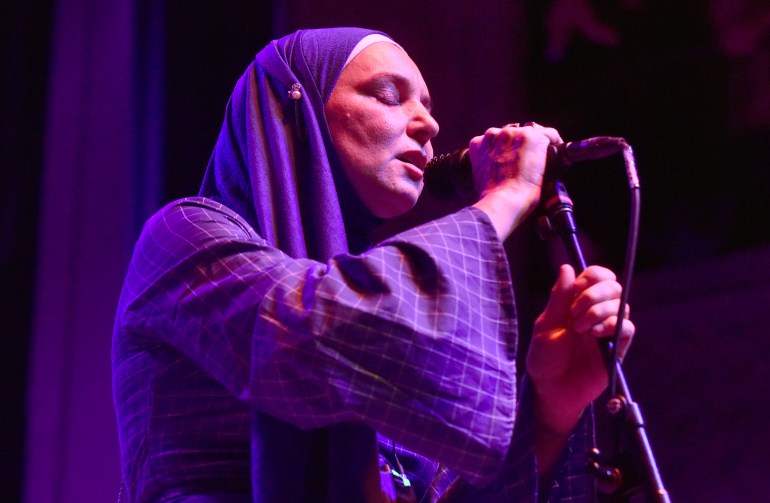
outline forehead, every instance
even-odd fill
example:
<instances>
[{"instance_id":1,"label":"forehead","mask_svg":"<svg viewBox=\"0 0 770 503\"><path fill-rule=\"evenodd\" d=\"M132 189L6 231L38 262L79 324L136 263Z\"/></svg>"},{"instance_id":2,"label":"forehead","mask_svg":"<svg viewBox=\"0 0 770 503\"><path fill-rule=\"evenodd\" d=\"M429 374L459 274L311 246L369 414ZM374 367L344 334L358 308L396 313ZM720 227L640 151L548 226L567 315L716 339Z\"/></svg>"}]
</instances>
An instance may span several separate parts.
<instances>
[{"instance_id":1,"label":"forehead","mask_svg":"<svg viewBox=\"0 0 770 503\"><path fill-rule=\"evenodd\" d=\"M409 81L415 88L420 89L422 93L427 94L427 87L419 70L415 64L403 49L389 42L377 42L365 48L344 68L339 81L351 84L369 79L377 75L386 74L395 74Z\"/></svg>"}]
</instances>

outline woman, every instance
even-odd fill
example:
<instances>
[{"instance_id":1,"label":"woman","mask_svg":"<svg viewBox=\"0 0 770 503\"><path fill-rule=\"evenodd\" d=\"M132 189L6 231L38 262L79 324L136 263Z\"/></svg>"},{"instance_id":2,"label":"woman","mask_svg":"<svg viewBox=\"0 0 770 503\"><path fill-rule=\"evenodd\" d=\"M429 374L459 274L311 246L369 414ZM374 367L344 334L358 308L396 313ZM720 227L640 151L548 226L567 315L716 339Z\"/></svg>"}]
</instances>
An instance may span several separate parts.
<instances>
[{"instance_id":1,"label":"woman","mask_svg":"<svg viewBox=\"0 0 770 503\"><path fill-rule=\"evenodd\" d=\"M382 34L354 28L302 31L270 43L237 83L199 197L173 202L149 220L136 247L118 308L113 343L114 391L128 500L138 501L406 501L432 481L437 493L452 478L435 476L439 462L460 476L449 492L459 501L519 501L536 497L536 476L566 478L571 464L558 461L587 404L605 387L606 378L594 338L613 333L620 289L610 271L591 267L578 278L564 267L538 327L529 357L531 382L516 413L515 354L517 327L508 267L501 243L537 203L547 145L561 141L555 130L538 126L493 128L469 144L480 201L470 207L372 246L368 240L381 221L411 209L423 187L422 176L438 126L430 114L430 96L418 69L400 46ZM396 458L402 446L420 455L409 468L419 480L407 480ZM624 333L629 338L634 326L624 321Z\"/></svg>"}]
</instances>

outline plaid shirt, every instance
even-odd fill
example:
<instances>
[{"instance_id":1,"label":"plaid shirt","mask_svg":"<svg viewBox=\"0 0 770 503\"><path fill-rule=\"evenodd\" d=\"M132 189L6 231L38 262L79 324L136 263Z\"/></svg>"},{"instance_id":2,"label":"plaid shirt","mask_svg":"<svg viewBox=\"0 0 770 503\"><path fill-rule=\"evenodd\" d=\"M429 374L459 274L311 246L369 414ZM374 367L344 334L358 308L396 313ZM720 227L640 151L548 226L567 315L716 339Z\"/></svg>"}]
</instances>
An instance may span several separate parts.
<instances>
[{"instance_id":1,"label":"plaid shirt","mask_svg":"<svg viewBox=\"0 0 770 503\"><path fill-rule=\"evenodd\" d=\"M327 263L291 258L266 243L240 216L214 201L191 197L169 205L149 220L135 249L119 305L113 340L113 378L126 488L131 501L156 501L205 487L219 487L224 492L250 494L250 419L252 408L306 430L345 421L362 422L413 451L450 468L460 476L453 501L535 501L537 490L529 410L522 406L514 429L516 396L515 359L517 324L507 260L494 230L483 212L470 208L395 236L359 256L339 255ZM565 462L566 475L553 495L585 491L569 489L580 476Z\"/></svg>"}]
</instances>

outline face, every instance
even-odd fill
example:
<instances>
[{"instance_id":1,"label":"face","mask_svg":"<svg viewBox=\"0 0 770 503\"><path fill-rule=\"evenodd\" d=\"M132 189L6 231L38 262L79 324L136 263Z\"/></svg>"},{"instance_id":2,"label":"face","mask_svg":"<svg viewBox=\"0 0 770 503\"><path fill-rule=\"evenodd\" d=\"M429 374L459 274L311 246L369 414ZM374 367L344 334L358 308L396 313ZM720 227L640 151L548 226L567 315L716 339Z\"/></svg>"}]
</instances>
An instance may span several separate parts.
<instances>
[{"instance_id":1,"label":"face","mask_svg":"<svg viewBox=\"0 0 770 503\"><path fill-rule=\"evenodd\" d=\"M430 140L438 133L439 127L431 115L431 102L427 87L416 65L403 50L391 43L379 42L367 47L356 56L342 72L325 108L325 113L331 137L345 172L357 193L369 210L378 217L389 218L402 214L413 207L423 187L423 171L433 152Z\"/></svg>"}]
</instances>

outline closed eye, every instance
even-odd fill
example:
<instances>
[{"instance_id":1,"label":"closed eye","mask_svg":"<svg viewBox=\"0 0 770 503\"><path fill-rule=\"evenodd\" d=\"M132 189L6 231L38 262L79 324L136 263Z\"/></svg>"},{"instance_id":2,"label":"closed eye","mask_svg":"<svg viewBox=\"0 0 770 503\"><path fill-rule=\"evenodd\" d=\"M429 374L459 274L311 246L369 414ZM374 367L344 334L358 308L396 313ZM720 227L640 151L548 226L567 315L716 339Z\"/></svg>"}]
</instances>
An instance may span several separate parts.
<instances>
[{"instance_id":1,"label":"closed eye","mask_svg":"<svg viewBox=\"0 0 770 503\"><path fill-rule=\"evenodd\" d=\"M419 91L414 87L410 80L400 74L386 72L375 75L364 84L364 92L374 97L379 101L389 106L396 106L401 104L412 96L418 98L415 94ZM419 92L419 96L419 100L428 112L432 114L433 104L430 96L426 93Z\"/></svg>"},{"instance_id":2,"label":"closed eye","mask_svg":"<svg viewBox=\"0 0 770 503\"><path fill-rule=\"evenodd\" d=\"M385 104L391 106L395 106L401 104L400 94L398 90L394 85L390 84L381 87L377 89L373 93L376 99Z\"/></svg>"},{"instance_id":3,"label":"closed eye","mask_svg":"<svg viewBox=\"0 0 770 503\"><path fill-rule=\"evenodd\" d=\"M362 91L388 106L396 106L402 103L403 93L409 90L407 81L401 75L390 73L381 73L375 75L364 83Z\"/></svg>"}]
</instances>

